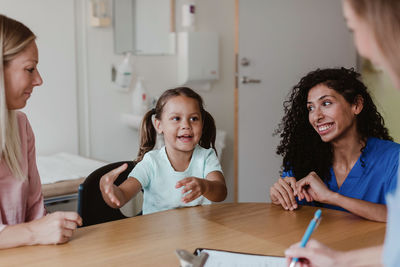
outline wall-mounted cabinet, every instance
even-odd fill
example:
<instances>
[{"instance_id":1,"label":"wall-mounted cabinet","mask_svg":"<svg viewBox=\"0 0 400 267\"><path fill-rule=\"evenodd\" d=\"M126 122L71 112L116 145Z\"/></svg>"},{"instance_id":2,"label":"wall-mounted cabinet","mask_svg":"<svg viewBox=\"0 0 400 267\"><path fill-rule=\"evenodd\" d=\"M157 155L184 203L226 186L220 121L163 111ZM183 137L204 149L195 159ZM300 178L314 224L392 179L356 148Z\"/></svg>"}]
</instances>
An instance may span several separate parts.
<instances>
[{"instance_id":1,"label":"wall-mounted cabinet","mask_svg":"<svg viewBox=\"0 0 400 267\"><path fill-rule=\"evenodd\" d=\"M218 32L180 32L178 35L178 83L182 85L205 84L210 84L211 82L219 79L219 47ZM196 85L196 89L200 88ZM209 85L208 87L205 89L209 89Z\"/></svg>"},{"instance_id":2,"label":"wall-mounted cabinet","mask_svg":"<svg viewBox=\"0 0 400 267\"><path fill-rule=\"evenodd\" d=\"M113 14L114 26L114 41L115 53L120 54L127 52L131 52L136 55L170 55L175 54L175 45L176 41L175 26L175 0L114 0Z\"/></svg>"}]
</instances>

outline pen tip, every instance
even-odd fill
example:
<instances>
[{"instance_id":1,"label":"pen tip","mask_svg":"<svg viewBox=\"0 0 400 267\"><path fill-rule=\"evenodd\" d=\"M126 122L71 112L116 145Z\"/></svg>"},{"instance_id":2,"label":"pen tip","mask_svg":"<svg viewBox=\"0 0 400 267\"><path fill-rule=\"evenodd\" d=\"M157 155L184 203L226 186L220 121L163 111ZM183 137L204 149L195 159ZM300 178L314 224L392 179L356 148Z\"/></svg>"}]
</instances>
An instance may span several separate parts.
<instances>
[{"instance_id":1,"label":"pen tip","mask_svg":"<svg viewBox=\"0 0 400 267\"><path fill-rule=\"evenodd\" d=\"M320 209L318 209L315 214L316 217L320 217L322 212Z\"/></svg>"}]
</instances>

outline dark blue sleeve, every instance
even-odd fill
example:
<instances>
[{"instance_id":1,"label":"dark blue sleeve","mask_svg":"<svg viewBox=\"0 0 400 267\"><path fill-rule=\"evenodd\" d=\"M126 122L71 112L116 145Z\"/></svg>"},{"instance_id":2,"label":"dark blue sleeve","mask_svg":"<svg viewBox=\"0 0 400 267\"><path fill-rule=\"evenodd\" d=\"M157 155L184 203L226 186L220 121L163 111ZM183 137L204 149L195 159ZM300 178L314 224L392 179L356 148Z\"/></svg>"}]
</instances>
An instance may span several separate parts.
<instances>
[{"instance_id":1,"label":"dark blue sleeve","mask_svg":"<svg viewBox=\"0 0 400 267\"><path fill-rule=\"evenodd\" d=\"M290 177L294 177L293 174L292 170L287 170L289 171L285 170L284 170L282 174L281 178Z\"/></svg>"}]
</instances>

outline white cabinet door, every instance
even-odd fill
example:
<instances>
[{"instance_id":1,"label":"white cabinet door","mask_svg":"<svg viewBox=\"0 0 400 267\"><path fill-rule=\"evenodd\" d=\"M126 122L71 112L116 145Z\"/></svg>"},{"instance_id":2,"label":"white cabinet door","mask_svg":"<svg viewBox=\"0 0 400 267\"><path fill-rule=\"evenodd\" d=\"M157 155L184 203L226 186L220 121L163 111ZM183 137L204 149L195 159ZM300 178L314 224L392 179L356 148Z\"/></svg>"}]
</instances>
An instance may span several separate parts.
<instances>
[{"instance_id":1,"label":"white cabinet door","mask_svg":"<svg viewBox=\"0 0 400 267\"><path fill-rule=\"evenodd\" d=\"M341 8L341 1L323 0L299 0L293 1L271 0L239 0L239 116L239 148L238 200L242 202L261 201L269 201L269 187L277 180L282 160L275 152L280 138L271 136L283 116L283 101L292 87L307 73L317 68L334 67L342 66L349 67L356 66L356 53L352 42L352 38L346 27ZM261 83L241 83L240 79L245 76L249 79L259 79ZM244 58L248 59L248 65L240 63Z\"/></svg>"}]
</instances>

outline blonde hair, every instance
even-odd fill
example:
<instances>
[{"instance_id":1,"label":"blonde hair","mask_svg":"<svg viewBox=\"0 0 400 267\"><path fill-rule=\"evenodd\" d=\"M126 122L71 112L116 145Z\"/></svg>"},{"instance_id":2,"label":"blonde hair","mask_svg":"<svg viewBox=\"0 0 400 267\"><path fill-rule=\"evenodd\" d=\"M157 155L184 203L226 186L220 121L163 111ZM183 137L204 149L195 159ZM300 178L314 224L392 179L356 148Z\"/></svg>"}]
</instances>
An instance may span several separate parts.
<instances>
[{"instance_id":1,"label":"blonde hair","mask_svg":"<svg viewBox=\"0 0 400 267\"><path fill-rule=\"evenodd\" d=\"M399 79L400 79L400 0L346 0L350 5L355 14L365 21L370 27L375 38L377 45L385 59L390 65Z\"/></svg>"},{"instance_id":2,"label":"blonde hair","mask_svg":"<svg viewBox=\"0 0 400 267\"><path fill-rule=\"evenodd\" d=\"M0 14L0 97L0 161L5 160L6 163L15 177L22 180L26 178L22 171L20 163L21 155L21 143L19 133L16 111L7 109L5 86L4 69L7 64L29 45L36 37L30 29L23 24L17 21Z\"/></svg>"}]
</instances>

